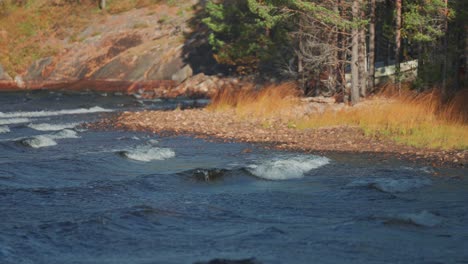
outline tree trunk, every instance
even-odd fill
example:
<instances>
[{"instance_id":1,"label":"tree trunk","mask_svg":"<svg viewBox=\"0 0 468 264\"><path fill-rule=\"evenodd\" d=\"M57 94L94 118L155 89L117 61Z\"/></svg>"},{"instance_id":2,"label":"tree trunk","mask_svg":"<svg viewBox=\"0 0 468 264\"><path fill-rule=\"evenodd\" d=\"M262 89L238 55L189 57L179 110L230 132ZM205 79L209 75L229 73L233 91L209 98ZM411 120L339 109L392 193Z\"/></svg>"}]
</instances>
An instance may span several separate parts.
<instances>
[{"instance_id":1,"label":"tree trunk","mask_svg":"<svg viewBox=\"0 0 468 264\"><path fill-rule=\"evenodd\" d=\"M347 85L346 74L346 69L348 58L349 51L347 47L349 38L348 39L347 35L340 32L338 35L338 46L340 51L338 53L339 66L338 67L338 72L341 84L341 87L343 95L343 102L348 102L349 104L350 98L350 92ZM339 0L337 2L337 6L340 16L343 16L344 11L343 8L339 8L342 6L342 2L343 1Z\"/></svg>"},{"instance_id":2,"label":"tree trunk","mask_svg":"<svg viewBox=\"0 0 468 264\"><path fill-rule=\"evenodd\" d=\"M329 73L331 78L329 78L331 81L331 87L333 87L333 93L335 94L340 91L339 82L339 77L340 61L340 57L338 49L334 49L333 54L332 56L334 61L333 63L334 64L329 66ZM339 33L333 33L333 44L334 42L336 47L339 47ZM337 5L333 7L334 12L338 14L340 13L338 5Z\"/></svg>"},{"instance_id":3,"label":"tree trunk","mask_svg":"<svg viewBox=\"0 0 468 264\"><path fill-rule=\"evenodd\" d=\"M464 73L463 87L461 88L465 88L468 87L468 25L465 25L465 40L464 61L465 65L464 66L464 70L463 75Z\"/></svg>"},{"instance_id":4,"label":"tree trunk","mask_svg":"<svg viewBox=\"0 0 468 264\"><path fill-rule=\"evenodd\" d=\"M401 42L401 18L402 4L402 0L396 0L395 4L396 10L396 15L395 20L396 18L395 29L395 81L399 92L401 90L400 69L400 64Z\"/></svg>"},{"instance_id":5,"label":"tree trunk","mask_svg":"<svg viewBox=\"0 0 468 264\"><path fill-rule=\"evenodd\" d=\"M366 43L365 30L360 28L359 33L359 59L358 57L359 78L360 96L365 97L367 93L367 76L366 49Z\"/></svg>"},{"instance_id":6,"label":"tree trunk","mask_svg":"<svg viewBox=\"0 0 468 264\"><path fill-rule=\"evenodd\" d=\"M367 63L366 56L367 52L366 41L366 36L365 29L366 28L362 27L359 30L359 60L358 64L359 68L359 76L360 96L365 97L367 93ZM361 13L361 17L359 18L364 18L365 14L364 9ZM360 3L361 5L361 0Z\"/></svg>"},{"instance_id":7,"label":"tree trunk","mask_svg":"<svg viewBox=\"0 0 468 264\"><path fill-rule=\"evenodd\" d=\"M369 66L368 75L368 89L372 91L374 90L375 84L375 31L375 27L376 19L375 15L376 9L376 0L370 0L370 11L369 20L370 18L369 27L369 49L368 62Z\"/></svg>"},{"instance_id":8,"label":"tree trunk","mask_svg":"<svg viewBox=\"0 0 468 264\"><path fill-rule=\"evenodd\" d=\"M106 8L106 0L99 0L99 7L101 10L105 10Z\"/></svg>"},{"instance_id":9,"label":"tree trunk","mask_svg":"<svg viewBox=\"0 0 468 264\"><path fill-rule=\"evenodd\" d=\"M359 48L359 31L357 25L354 25L352 31L352 43L351 66L351 104L354 105L359 102L359 70L358 66ZM354 0L352 6L352 12L353 20L357 22L359 15L359 0Z\"/></svg>"},{"instance_id":10,"label":"tree trunk","mask_svg":"<svg viewBox=\"0 0 468 264\"><path fill-rule=\"evenodd\" d=\"M448 5L447 0L445 0L445 5L444 16L445 14L444 21L444 27L445 33L443 39L443 60L442 81L442 99L444 102L447 98L448 93L447 92L447 78L448 58L448 9Z\"/></svg>"}]
</instances>

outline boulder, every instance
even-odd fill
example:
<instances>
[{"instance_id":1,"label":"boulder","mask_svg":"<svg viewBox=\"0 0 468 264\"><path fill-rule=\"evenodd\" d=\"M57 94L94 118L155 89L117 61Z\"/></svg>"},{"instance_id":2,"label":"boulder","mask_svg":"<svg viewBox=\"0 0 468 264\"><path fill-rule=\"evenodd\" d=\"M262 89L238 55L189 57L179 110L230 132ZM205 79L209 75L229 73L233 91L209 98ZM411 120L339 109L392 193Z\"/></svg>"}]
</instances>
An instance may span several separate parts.
<instances>
[{"instance_id":1,"label":"boulder","mask_svg":"<svg viewBox=\"0 0 468 264\"><path fill-rule=\"evenodd\" d=\"M193 75L193 71L189 64L184 66L184 67L172 75L171 79L179 83L181 83Z\"/></svg>"}]
</instances>

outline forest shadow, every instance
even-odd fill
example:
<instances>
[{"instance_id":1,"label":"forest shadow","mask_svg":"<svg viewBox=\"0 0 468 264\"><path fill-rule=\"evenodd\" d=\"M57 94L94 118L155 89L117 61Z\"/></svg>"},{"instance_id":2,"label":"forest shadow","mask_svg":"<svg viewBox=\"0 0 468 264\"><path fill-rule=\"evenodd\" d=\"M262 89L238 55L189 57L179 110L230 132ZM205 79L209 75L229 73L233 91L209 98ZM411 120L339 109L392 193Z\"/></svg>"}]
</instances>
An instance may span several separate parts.
<instances>
[{"instance_id":1,"label":"forest shadow","mask_svg":"<svg viewBox=\"0 0 468 264\"><path fill-rule=\"evenodd\" d=\"M184 33L185 43L184 41L183 54L184 62L188 64L192 69L194 75L201 73L208 75L231 75L233 69L226 65L219 64L214 57L214 53L208 39L209 39L210 29L201 21L205 17L205 8L206 0L201 0L192 6L194 14L187 22L189 29L188 33Z\"/></svg>"}]
</instances>

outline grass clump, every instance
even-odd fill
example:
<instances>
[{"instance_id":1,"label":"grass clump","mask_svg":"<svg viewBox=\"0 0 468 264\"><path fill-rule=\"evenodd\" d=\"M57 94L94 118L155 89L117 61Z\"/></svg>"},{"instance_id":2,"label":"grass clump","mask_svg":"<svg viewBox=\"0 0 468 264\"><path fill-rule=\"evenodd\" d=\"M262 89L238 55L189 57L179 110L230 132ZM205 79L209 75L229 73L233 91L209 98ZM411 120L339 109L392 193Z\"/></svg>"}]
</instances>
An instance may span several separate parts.
<instances>
[{"instance_id":1,"label":"grass clump","mask_svg":"<svg viewBox=\"0 0 468 264\"><path fill-rule=\"evenodd\" d=\"M233 111L238 116L244 118L248 117L249 118L255 117L256 118L282 118L290 116L291 110L299 103L298 92L295 85L288 83L285 84L277 85L272 85L260 90L257 90L252 87L246 87L242 89L222 89L212 98L212 102L207 108L208 110L215 111Z\"/></svg>"},{"instance_id":2,"label":"grass clump","mask_svg":"<svg viewBox=\"0 0 468 264\"><path fill-rule=\"evenodd\" d=\"M316 113L296 121L296 126L300 129L316 128L325 126L348 125L361 127L366 135L379 138L386 138L402 144L418 147L425 147L441 149L468 149L468 110L462 103L468 101L468 91L462 91L446 103L441 103L440 94L435 91L419 94L408 92L398 95L382 95L358 106L337 111L327 111L323 113Z\"/></svg>"}]
</instances>

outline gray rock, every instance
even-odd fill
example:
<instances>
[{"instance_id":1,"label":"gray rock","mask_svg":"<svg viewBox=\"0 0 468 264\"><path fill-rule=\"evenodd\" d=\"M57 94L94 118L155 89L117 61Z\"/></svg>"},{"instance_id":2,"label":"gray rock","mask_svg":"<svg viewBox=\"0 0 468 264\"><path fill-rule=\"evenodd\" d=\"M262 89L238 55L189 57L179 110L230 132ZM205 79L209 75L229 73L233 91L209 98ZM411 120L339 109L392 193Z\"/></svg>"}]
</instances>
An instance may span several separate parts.
<instances>
[{"instance_id":1,"label":"gray rock","mask_svg":"<svg viewBox=\"0 0 468 264\"><path fill-rule=\"evenodd\" d=\"M25 80L43 80L47 78L49 76L44 76L45 71L46 67L50 65L53 61L53 57L47 57L38 60L33 63L28 69L26 74L24 77Z\"/></svg>"},{"instance_id":2,"label":"gray rock","mask_svg":"<svg viewBox=\"0 0 468 264\"><path fill-rule=\"evenodd\" d=\"M25 88L26 86L26 85L23 79L20 75L16 75L14 81L15 81L17 86L20 88Z\"/></svg>"},{"instance_id":3,"label":"gray rock","mask_svg":"<svg viewBox=\"0 0 468 264\"><path fill-rule=\"evenodd\" d=\"M0 66L0 80L4 80L11 81L12 79L8 74L3 68L1 64Z\"/></svg>"},{"instance_id":4,"label":"gray rock","mask_svg":"<svg viewBox=\"0 0 468 264\"><path fill-rule=\"evenodd\" d=\"M176 73L181 69L182 69L185 64L180 56L175 56L171 58L166 62L160 62L160 64L155 67L154 67L147 72L146 77L149 80L172 80L172 76Z\"/></svg>"},{"instance_id":5,"label":"gray rock","mask_svg":"<svg viewBox=\"0 0 468 264\"><path fill-rule=\"evenodd\" d=\"M172 75L171 79L179 83L183 82L184 81L190 77L193 76L193 71L189 64L184 66L184 67L174 74Z\"/></svg>"}]
</instances>

